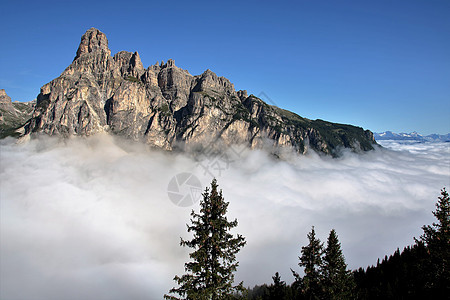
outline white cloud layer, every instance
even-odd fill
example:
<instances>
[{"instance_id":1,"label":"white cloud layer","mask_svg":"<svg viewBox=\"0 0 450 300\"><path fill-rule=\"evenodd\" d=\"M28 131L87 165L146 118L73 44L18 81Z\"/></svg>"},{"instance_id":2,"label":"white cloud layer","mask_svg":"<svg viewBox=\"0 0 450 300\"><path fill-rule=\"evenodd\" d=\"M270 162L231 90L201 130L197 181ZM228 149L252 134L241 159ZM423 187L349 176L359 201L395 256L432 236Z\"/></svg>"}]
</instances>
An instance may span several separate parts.
<instances>
[{"instance_id":1,"label":"white cloud layer","mask_svg":"<svg viewBox=\"0 0 450 300\"><path fill-rule=\"evenodd\" d=\"M173 176L182 172L192 172L199 178L204 188L213 178L189 156L148 150L145 146L116 140L108 136L97 136L92 138L63 141L52 138L45 138L18 145L9 140L0 142L0 299L159 299L175 284L172 280L175 274L181 275L190 250L179 246L180 237L189 238L186 227L191 209L198 209L197 205L185 208L174 205L168 198L167 186ZM442 187L450 185L450 144L401 144L385 141L385 148L362 154L344 153L341 158L333 159L312 154L305 156L291 156L282 162L261 151L242 152L239 157L229 152L234 161L227 166L222 159L220 175L212 165L208 170L215 175L226 200L230 202L229 218L238 218L239 225L236 231L246 236L247 246L237 255L241 264L235 277L247 286L271 282L271 277L277 270L285 281L292 282L290 268L301 271L297 265L301 247L306 244L306 235L314 224L319 237L325 241L331 228L336 229L350 268L365 267L395 250L413 243L413 237L421 234L421 226L433 222L432 210Z\"/></svg>"}]
</instances>

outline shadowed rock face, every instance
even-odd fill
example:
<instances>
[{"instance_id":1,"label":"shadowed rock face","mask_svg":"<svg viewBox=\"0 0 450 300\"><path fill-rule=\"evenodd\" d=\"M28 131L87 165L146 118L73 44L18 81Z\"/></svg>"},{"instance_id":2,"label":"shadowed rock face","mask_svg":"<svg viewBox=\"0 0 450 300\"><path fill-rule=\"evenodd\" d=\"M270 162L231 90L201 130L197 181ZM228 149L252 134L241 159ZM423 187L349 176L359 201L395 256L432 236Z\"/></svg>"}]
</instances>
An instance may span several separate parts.
<instances>
[{"instance_id":1,"label":"shadowed rock face","mask_svg":"<svg viewBox=\"0 0 450 300\"><path fill-rule=\"evenodd\" d=\"M47 134L76 135L90 135L100 132L109 132L147 143L153 146L169 150L175 147L190 147L205 146L212 141L218 141L222 144L246 144L252 148L271 147L292 147L302 154L310 148L330 155L340 146L364 151L372 149L375 141L371 132L349 125L335 124L319 120L308 120L288 111L267 104L253 95L248 96L246 91L235 91L233 84L227 79L207 70L201 75L193 76L187 71L176 66L173 60L154 65L144 69L138 53L122 51L112 57L106 36L97 29L91 28L82 37L75 59L60 76L42 87L32 117L25 127L25 134L43 132Z\"/></svg>"},{"instance_id":2,"label":"shadowed rock face","mask_svg":"<svg viewBox=\"0 0 450 300\"><path fill-rule=\"evenodd\" d=\"M4 89L0 89L0 139L9 136L18 136L23 133L23 128L21 128L24 124L31 116L35 105L35 101L27 102L12 102L10 97L9 97Z\"/></svg>"}]
</instances>

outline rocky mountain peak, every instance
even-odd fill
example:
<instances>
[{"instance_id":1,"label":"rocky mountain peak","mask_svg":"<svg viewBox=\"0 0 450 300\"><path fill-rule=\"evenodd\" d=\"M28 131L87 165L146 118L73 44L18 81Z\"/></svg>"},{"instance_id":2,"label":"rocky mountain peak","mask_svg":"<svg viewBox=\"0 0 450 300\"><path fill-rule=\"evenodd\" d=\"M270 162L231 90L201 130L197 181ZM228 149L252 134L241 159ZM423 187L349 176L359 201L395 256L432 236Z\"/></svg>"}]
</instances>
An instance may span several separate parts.
<instances>
[{"instance_id":1,"label":"rocky mountain peak","mask_svg":"<svg viewBox=\"0 0 450 300\"><path fill-rule=\"evenodd\" d=\"M229 95L236 95L235 91L234 86L227 78L223 77L218 77L214 72L208 69L201 74L202 75L197 76L197 83L193 90L197 91L210 92L217 94L221 94L223 93Z\"/></svg>"},{"instance_id":2,"label":"rocky mountain peak","mask_svg":"<svg viewBox=\"0 0 450 300\"><path fill-rule=\"evenodd\" d=\"M82 54L98 51L106 51L110 56L111 52L108 46L108 41L105 34L99 30L95 28L91 28L81 37L81 41L77 51L76 56L74 60L78 59Z\"/></svg>"},{"instance_id":3,"label":"rocky mountain peak","mask_svg":"<svg viewBox=\"0 0 450 300\"><path fill-rule=\"evenodd\" d=\"M175 65L175 61L173 59L169 59L165 65L164 67L174 67Z\"/></svg>"},{"instance_id":4,"label":"rocky mountain peak","mask_svg":"<svg viewBox=\"0 0 450 300\"><path fill-rule=\"evenodd\" d=\"M133 53L125 51L121 51L115 54L113 59L117 63L120 70L121 75L125 77L127 76L131 76L136 78L140 78L145 71L138 52Z\"/></svg>"},{"instance_id":5,"label":"rocky mountain peak","mask_svg":"<svg viewBox=\"0 0 450 300\"><path fill-rule=\"evenodd\" d=\"M11 98L9 97L4 89L0 89L0 103L3 104L11 103Z\"/></svg>"},{"instance_id":6,"label":"rocky mountain peak","mask_svg":"<svg viewBox=\"0 0 450 300\"><path fill-rule=\"evenodd\" d=\"M232 84L227 78L218 76L209 69L199 75L193 76L186 70L176 66L173 58L144 69L138 52L120 51L112 57L106 36L97 29L91 28L82 37L75 59L60 76L42 87L31 117L21 129L24 135L32 135L38 132L54 135L70 136L75 135L87 136L100 132L106 132L145 142L153 146L169 150L178 148L195 149L208 146L212 140L218 145L246 144L251 148L260 148L272 145L277 152L280 147L289 147L300 153L304 153L311 149L332 155L340 147L350 148L356 151L373 149L374 140L371 132L350 125L336 124L319 120L312 121L301 117L293 113L270 105L243 90L237 92ZM0 95L5 99L8 99L4 90Z\"/></svg>"},{"instance_id":7,"label":"rocky mountain peak","mask_svg":"<svg viewBox=\"0 0 450 300\"><path fill-rule=\"evenodd\" d=\"M241 90L237 91L237 94L239 98L243 101L244 100L248 97L247 90Z\"/></svg>"}]
</instances>

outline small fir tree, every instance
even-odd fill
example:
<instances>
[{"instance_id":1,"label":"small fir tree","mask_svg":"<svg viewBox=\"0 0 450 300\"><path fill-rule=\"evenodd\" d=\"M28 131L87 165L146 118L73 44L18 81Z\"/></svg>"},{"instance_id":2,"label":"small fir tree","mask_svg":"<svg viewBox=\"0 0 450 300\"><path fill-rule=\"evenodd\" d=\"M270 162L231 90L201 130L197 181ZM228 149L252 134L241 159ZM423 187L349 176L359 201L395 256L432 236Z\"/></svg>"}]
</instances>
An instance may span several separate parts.
<instances>
[{"instance_id":1,"label":"small fir tree","mask_svg":"<svg viewBox=\"0 0 450 300\"><path fill-rule=\"evenodd\" d=\"M348 299L351 297L354 286L353 276L351 271L347 270L347 265L335 230L333 228L330 232L327 242L327 246L324 252L323 265L322 271L325 294L326 299Z\"/></svg>"},{"instance_id":2,"label":"small fir tree","mask_svg":"<svg viewBox=\"0 0 450 300\"><path fill-rule=\"evenodd\" d=\"M269 299L272 300L281 300L286 299L286 284L285 282L281 280L281 277L277 271L275 274L276 275L271 278L273 279L273 283L269 288Z\"/></svg>"},{"instance_id":3,"label":"small fir tree","mask_svg":"<svg viewBox=\"0 0 450 300\"><path fill-rule=\"evenodd\" d=\"M229 203L224 201L221 189L219 192L216 179L213 179L210 191L207 187L203 194L203 198L200 204L200 213L191 212L191 221L192 225L187 225L188 232L193 232L193 239L188 241L181 239L180 245L189 247L195 249L190 255L191 261L185 264L185 270L187 273L181 276L175 276L175 280L179 286L178 288L172 288L169 293L180 295L180 298L170 295L164 295L164 299L231 299L233 295L244 291L242 282L238 285L234 286L234 273L239 265L236 259L236 255L246 243L244 237L240 235L233 236L229 231L238 225L237 220L229 221L226 216L227 210Z\"/></svg>"}]
</instances>

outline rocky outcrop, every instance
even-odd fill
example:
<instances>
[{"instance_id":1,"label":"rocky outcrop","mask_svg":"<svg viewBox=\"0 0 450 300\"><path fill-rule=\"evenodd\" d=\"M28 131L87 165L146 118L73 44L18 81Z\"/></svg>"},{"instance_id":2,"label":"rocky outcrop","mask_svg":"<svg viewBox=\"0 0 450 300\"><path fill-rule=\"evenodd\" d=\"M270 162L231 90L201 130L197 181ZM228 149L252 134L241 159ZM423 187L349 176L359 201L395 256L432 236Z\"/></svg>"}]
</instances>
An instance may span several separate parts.
<instances>
[{"instance_id":1,"label":"rocky outcrop","mask_svg":"<svg viewBox=\"0 0 450 300\"><path fill-rule=\"evenodd\" d=\"M30 118L34 109L36 101L26 102L12 102L10 97L9 97L4 89L0 89L0 138L3 138L7 136L18 136L24 132L18 131Z\"/></svg>"},{"instance_id":2,"label":"rocky outcrop","mask_svg":"<svg viewBox=\"0 0 450 300\"><path fill-rule=\"evenodd\" d=\"M11 98L7 95L5 90L4 89L0 89L0 104L3 105L7 105L11 104Z\"/></svg>"},{"instance_id":3,"label":"rocky outcrop","mask_svg":"<svg viewBox=\"0 0 450 300\"><path fill-rule=\"evenodd\" d=\"M319 120L308 120L288 111L267 104L253 95L248 96L247 91L235 91L233 84L226 78L217 76L213 71L207 70L201 75L193 76L187 71L177 67L173 59L144 68L138 53L122 51L112 57L106 36L96 28L91 28L83 35L74 60L60 76L42 87L32 117L24 128L26 135L41 131L47 134L76 135L90 135L100 132L109 132L145 142L156 147L170 150L176 147L203 147L214 141L222 146L236 143L245 144L253 148L270 147L291 147L302 154L311 148L331 155L339 147L345 147L357 150L371 150L375 141L370 132L355 126L336 124Z\"/></svg>"},{"instance_id":4,"label":"rocky outcrop","mask_svg":"<svg viewBox=\"0 0 450 300\"><path fill-rule=\"evenodd\" d=\"M75 56L74 61L76 60L84 54L100 51L106 51L110 56L111 52L108 47L108 41L105 34L94 28L90 28L92 29L87 30L85 34L82 36L80 44Z\"/></svg>"},{"instance_id":5,"label":"rocky outcrop","mask_svg":"<svg viewBox=\"0 0 450 300\"><path fill-rule=\"evenodd\" d=\"M132 77L137 78L137 79L141 77L145 71L140 58L138 52L132 53L126 51L122 51L114 55L114 59L119 69L120 73L123 78L127 78Z\"/></svg>"}]
</instances>

